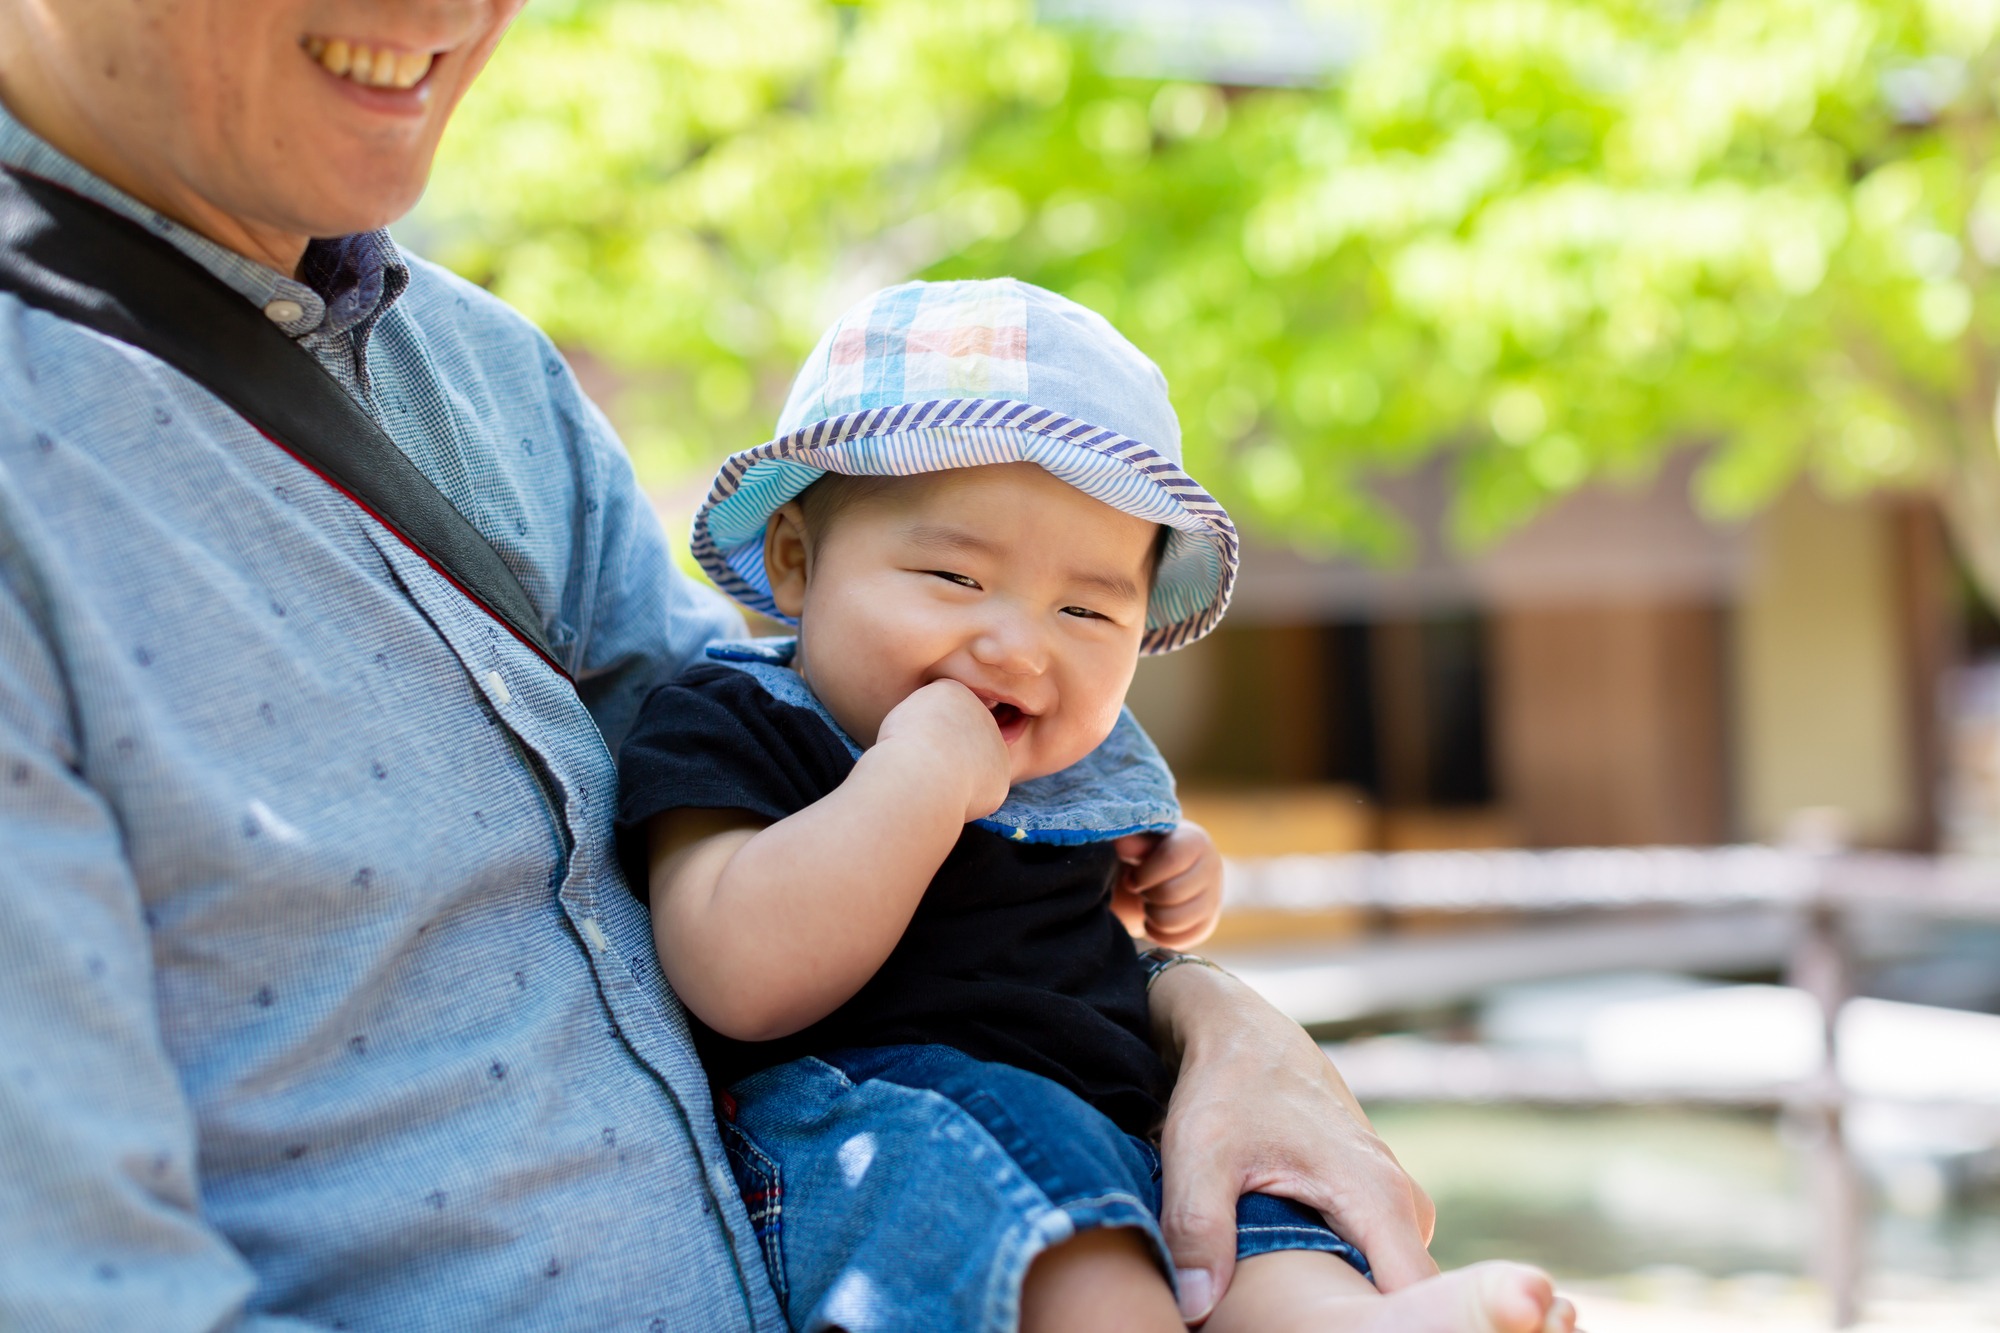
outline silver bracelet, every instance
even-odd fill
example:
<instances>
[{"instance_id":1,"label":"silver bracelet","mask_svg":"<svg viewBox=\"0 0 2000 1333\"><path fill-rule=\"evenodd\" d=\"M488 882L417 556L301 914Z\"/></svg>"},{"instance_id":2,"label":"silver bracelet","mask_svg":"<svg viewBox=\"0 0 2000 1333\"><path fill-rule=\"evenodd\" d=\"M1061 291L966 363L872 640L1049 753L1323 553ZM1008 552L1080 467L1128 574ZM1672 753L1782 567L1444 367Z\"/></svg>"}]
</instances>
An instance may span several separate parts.
<instances>
[{"instance_id":1,"label":"silver bracelet","mask_svg":"<svg viewBox=\"0 0 2000 1333\"><path fill-rule=\"evenodd\" d=\"M1205 957L1156 946L1138 953L1138 958L1145 976L1145 983L1148 993L1163 974L1175 967L1185 964L1199 965L1227 975L1226 970Z\"/></svg>"}]
</instances>

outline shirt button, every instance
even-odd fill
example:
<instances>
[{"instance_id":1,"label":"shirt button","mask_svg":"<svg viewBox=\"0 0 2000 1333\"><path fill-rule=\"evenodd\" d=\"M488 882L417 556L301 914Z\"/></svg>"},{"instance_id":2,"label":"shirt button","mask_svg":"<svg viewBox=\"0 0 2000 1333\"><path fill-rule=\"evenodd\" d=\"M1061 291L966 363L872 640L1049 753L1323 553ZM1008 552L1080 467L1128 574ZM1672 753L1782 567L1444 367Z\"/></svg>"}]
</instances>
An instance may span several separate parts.
<instances>
[{"instance_id":1,"label":"shirt button","mask_svg":"<svg viewBox=\"0 0 2000 1333\"><path fill-rule=\"evenodd\" d=\"M287 298L277 298L267 303L262 310L268 319L277 324L285 324L295 322L303 318L305 313L304 308L300 302Z\"/></svg>"},{"instance_id":2,"label":"shirt button","mask_svg":"<svg viewBox=\"0 0 2000 1333\"><path fill-rule=\"evenodd\" d=\"M501 705L511 704L511 694L507 687L503 678L497 670L493 670L486 674L485 681Z\"/></svg>"}]
</instances>

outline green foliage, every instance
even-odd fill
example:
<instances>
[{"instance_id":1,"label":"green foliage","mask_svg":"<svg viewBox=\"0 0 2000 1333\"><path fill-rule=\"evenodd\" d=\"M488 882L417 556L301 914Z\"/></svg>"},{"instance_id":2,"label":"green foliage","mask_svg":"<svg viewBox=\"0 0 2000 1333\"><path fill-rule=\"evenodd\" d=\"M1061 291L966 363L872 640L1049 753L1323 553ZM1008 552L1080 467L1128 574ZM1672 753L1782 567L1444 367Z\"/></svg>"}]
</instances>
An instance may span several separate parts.
<instances>
[{"instance_id":1,"label":"green foliage","mask_svg":"<svg viewBox=\"0 0 2000 1333\"><path fill-rule=\"evenodd\" d=\"M1320 88L1244 90L1115 75L1109 38L1036 26L1029 0L886 0L843 6L804 0L539 0L459 113L425 208L439 256L526 310L565 345L620 368L629 389L620 411L644 470L660 478L765 438L796 361L846 300L901 277L1015 273L1100 308L1163 365L1183 419L1192 469L1248 517L1301 542L1393 555L1402 535L1370 502L1362 480L1448 450L1457 469L1457 532L1483 540L1590 477L1643 475L1671 447L1712 445L1697 485L1713 512L1745 513L1807 469L1833 490L1948 483L1990 452L2000 314L2000 167L1994 160L2000 0L1356 0L1335 12L1361 36L1359 57Z\"/></svg>"},{"instance_id":2,"label":"green foliage","mask_svg":"<svg viewBox=\"0 0 2000 1333\"><path fill-rule=\"evenodd\" d=\"M843 298L898 279L987 229L1017 226L1004 201L944 198L939 178L972 135L1014 109L1058 103L1067 82L1069 47L1033 27L1018 3L890 4L851 9L805 0L607 0L531 7L459 112L418 220L437 257L524 310L566 347L615 367L631 387L618 411L643 468L655 477L716 461L726 452L766 438L791 372Z\"/></svg>"}]
</instances>

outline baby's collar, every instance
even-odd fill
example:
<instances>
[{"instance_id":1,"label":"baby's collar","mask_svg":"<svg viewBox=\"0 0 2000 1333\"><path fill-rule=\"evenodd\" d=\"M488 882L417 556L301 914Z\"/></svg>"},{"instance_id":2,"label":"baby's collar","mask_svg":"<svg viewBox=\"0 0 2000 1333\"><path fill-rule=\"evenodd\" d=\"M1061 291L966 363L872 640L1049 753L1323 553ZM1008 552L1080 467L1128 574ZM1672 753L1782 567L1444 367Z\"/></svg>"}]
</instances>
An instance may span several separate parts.
<instances>
[{"instance_id":1,"label":"baby's collar","mask_svg":"<svg viewBox=\"0 0 2000 1333\"><path fill-rule=\"evenodd\" d=\"M1170 831L1180 822L1171 770L1129 711L1123 709L1111 733L1100 746L1068 769L1015 785L1000 808L975 824L1019 842L1071 845L1106 841L1132 833ZM810 710L825 723L857 759L863 749L844 731L791 665L798 645L795 637L725 641L708 646L707 658L750 674L775 700Z\"/></svg>"}]
</instances>

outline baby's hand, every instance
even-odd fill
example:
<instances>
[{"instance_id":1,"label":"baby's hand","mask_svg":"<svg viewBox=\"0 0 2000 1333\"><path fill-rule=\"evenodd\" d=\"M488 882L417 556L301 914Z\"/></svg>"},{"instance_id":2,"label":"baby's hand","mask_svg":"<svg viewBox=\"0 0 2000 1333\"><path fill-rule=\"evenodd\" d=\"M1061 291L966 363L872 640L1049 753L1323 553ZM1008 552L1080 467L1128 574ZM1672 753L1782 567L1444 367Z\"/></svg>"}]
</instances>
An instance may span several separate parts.
<instances>
[{"instance_id":1,"label":"baby's hand","mask_svg":"<svg viewBox=\"0 0 2000 1333\"><path fill-rule=\"evenodd\" d=\"M1114 890L1113 909L1128 928L1168 948L1188 948L1203 941L1213 932L1222 907L1222 858L1206 831L1196 824L1184 822L1168 835L1134 834L1117 839L1114 845L1125 868Z\"/></svg>"},{"instance_id":2,"label":"baby's hand","mask_svg":"<svg viewBox=\"0 0 2000 1333\"><path fill-rule=\"evenodd\" d=\"M954 680L940 679L918 689L889 711L878 729L877 744L909 745L918 753L942 761L945 772L964 782L964 823L989 815L1004 802L1010 785L1011 759L1009 750L989 710L969 688Z\"/></svg>"}]
</instances>

